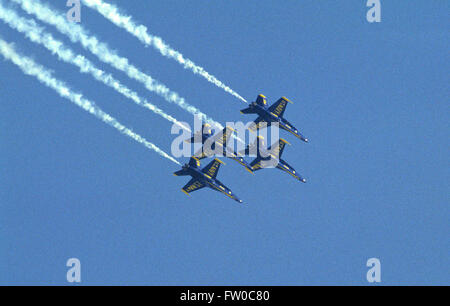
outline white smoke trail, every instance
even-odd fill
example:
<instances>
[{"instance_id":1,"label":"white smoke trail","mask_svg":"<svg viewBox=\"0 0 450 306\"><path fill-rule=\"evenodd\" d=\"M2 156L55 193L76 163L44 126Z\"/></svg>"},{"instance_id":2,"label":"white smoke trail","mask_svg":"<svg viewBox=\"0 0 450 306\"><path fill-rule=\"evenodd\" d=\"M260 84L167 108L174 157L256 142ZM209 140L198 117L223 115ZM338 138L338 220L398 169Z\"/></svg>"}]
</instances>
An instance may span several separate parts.
<instances>
[{"instance_id":1,"label":"white smoke trail","mask_svg":"<svg viewBox=\"0 0 450 306\"><path fill-rule=\"evenodd\" d=\"M190 132L191 130L173 117L167 114L162 110L150 103L122 84L111 75L99 69L91 62L82 55L77 55L70 49L66 47L62 41L54 39L52 35L46 32L42 27L38 26L34 20L20 17L15 11L4 8L0 0L0 18L12 28L22 33L33 42L42 45L54 54L58 56L60 60L74 65L78 67L82 73L89 73L97 80L114 89L119 93L130 99L137 104L148 109L161 116L172 123L176 124Z\"/></svg>"},{"instance_id":2,"label":"white smoke trail","mask_svg":"<svg viewBox=\"0 0 450 306\"><path fill-rule=\"evenodd\" d=\"M119 131L129 137L140 143L164 157L181 166L179 162L152 143L148 141L141 136L135 133L120 123L114 118L102 110L92 102L88 100L78 93L72 92L70 88L63 82L53 77L51 71L33 61L32 59L17 53L12 45L6 42L0 38L0 52L4 58L10 61L16 65L26 74L36 77L41 83L54 90L61 96L69 100L96 117Z\"/></svg>"},{"instance_id":3,"label":"white smoke trail","mask_svg":"<svg viewBox=\"0 0 450 306\"><path fill-rule=\"evenodd\" d=\"M149 34L146 27L143 25L138 25L133 21L131 16L126 16L120 13L118 8L101 0L82 0L84 4L100 13L102 15L115 25L122 28L140 40L145 46L151 46L160 52L164 56L173 59L183 66L196 74L200 75L210 82L234 96L244 102L248 103L244 98L220 81L214 76L210 74L192 61L186 58L179 52L173 49L159 37Z\"/></svg>"},{"instance_id":4,"label":"white smoke trail","mask_svg":"<svg viewBox=\"0 0 450 306\"><path fill-rule=\"evenodd\" d=\"M71 41L81 43L81 45L95 55L102 61L125 73L131 78L145 85L146 88L164 98L166 101L174 103L194 115L200 116L203 120L220 128L224 128L221 124L212 119L195 107L186 102L184 98L180 97L177 93L172 91L163 84L154 79L150 76L142 72L136 67L130 64L127 58L122 57L111 51L105 43L101 42L94 36L89 34L81 25L70 22L65 19L65 14L53 9L37 0L10 0L20 5L23 10L35 16L41 21L56 27L59 32L69 37Z\"/></svg>"}]
</instances>

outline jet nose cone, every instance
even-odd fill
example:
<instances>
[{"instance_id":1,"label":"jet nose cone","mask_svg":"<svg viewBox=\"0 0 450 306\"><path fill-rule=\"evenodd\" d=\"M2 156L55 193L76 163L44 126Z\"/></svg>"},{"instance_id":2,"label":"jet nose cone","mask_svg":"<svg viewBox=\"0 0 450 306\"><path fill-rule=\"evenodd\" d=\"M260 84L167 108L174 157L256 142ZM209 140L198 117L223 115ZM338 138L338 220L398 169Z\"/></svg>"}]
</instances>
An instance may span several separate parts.
<instances>
[{"instance_id":1,"label":"jet nose cone","mask_svg":"<svg viewBox=\"0 0 450 306\"><path fill-rule=\"evenodd\" d=\"M309 142L309 141L306 137L304 140L305 142Z\"/></svg>"},{"instance_id":2,"label":"jet nose cone","mask_svg":"<svg viewBox=\"0 0 450 306\"><path fill-rule=\"evenodd\" d=\"M300 180L304 183L306 183L306 179L301 178L303 179Z\"/></svg>"}]
</instances>

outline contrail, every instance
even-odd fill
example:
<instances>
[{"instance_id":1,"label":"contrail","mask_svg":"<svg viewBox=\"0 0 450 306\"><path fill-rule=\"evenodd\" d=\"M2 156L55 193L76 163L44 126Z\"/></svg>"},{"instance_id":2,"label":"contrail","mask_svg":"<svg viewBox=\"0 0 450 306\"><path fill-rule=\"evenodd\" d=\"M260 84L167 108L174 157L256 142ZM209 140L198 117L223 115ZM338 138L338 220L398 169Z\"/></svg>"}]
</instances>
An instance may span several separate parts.
<instances>
[{"instance_id":1,"label":"contrail","mask_svg":"<svg viewBox=\"0 0 450 306\"><path fill-rule=\"evenodd\" d=\"M160 52L164 56L173 59L183 66L196 74L200 75L210 82L244 102L248 103L244 98L220 81L214 76L210 74L192 61L186 58L179 52L173 49L160 38L160 37L152 35L147 32L147 28L143 25L139 25L134 21L133 21L131 16L125 16L119 12L119 8L111 4L106 3L101 0L82 0L85 5L95 10L117 26L124 29L137 38L146 46L151 46Z\"/></svg>"},{"instance_id":2,"label":"contrail","mask_svg":"<svg viewBox=\"0 0 450 306\"><path fill-rule=\"evenodd\" d=\"M179 162L152 143L148 141L141 136L135 133L120 123L114 118L100 109L96 104L83 97L82 94L72 92L70 88L63 82L53 77L51 71L36 63L30 58L17 53L12 45L6 42L0 38L0 52L4 58L10 61L16 65L26 74L36 77L41 83L54 90L61 96L69 100L96 117L124 134L140 143L164 157L181 166Z\"/></svg>"},{"instance_id":3,"label":"contrail","mask_svg":"<svg viewBox=\"0 0 450 306\"><path fill-rule=\"evenodd\" d=\"M99 41L95 36L89 35L87 31L81 26L67 21L64 14L53 9L37 0L11 0L20 5L24 11L35 16L41 21L56 27L59 32L69 37L71 41L81 43L81 45L95 55L102 61L125 73L131 78L145 85L146 88L164 98L166 101L174 103L190 113L198 116L205 121L223 129L221 124L212 119L195 107L186 102L184 98L180 97L177 93L172 91L163 84L142 72L136 67L130 64L127 58L122 57L111 51L105 43Z\"/></svg>"},{"instance_id":4,"label":"contrail","mask_svg":"<svg viewBox=\"0 0 450 306\"><path fill-rule=\"evenodd\" d=\"M54 39L52 35L46 32L42 27L38 26L34 20L20 17L14 10L4 8L0 0L0 18L12 28L22 33L33 42L42 45L54 54L58 56L60 60L74 65L78 67L82 73L89 73L97 80L114 89L119 93L130 99L137 104L148 109L161 116L172 123L176 124L190 132L191 130L173 117L167 114L162 110L150 103L122 84L110 74L107 74L103 71L99 69L91 62L83 56L75 53L70 49L66 47L62 41Z\"/></svg>"}]
</instances>

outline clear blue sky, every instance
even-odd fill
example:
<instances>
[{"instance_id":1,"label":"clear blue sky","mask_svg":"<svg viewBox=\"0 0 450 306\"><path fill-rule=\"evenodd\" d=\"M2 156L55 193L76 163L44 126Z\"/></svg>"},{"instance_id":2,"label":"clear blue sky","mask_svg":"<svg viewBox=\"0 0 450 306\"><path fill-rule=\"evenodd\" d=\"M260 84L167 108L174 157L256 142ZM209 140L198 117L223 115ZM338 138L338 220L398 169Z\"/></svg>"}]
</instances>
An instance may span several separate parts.
<instances>
[{"instance_id":1,"label":"clear blue sky","mask_svg":"<svg viewBox=\"0 0 450 306\"><path fill-rule=\"evenodd\" d=\"M449 76L449 1L382 1L382 23L367 23L365 0L332 1L121 1L120 6L177 50L204 67L250 101L263 92L271 102L285 95L295 102L287 108L286 117L310 139L309 145L283 133L291 144L282 156L309 181L305 185L276 170L260 171L253 176L229 159L218 177L246 202L242 206L218 193L203 189L188 197L179 190L188 180L171 175L179 167L117 132L21 72L9 62L0 61L1 130L0 255L0 284L66 284L66 259L77 256L82 262L82 284L219 285L298 285L313 284L366 285L366 260L375 256L382 261L382 284L449 284ZM222 122L248 119L238 112L246 105L143 44L90 9L82 7L82 24L135 64L182 95L189 102ZM58 62L51 54L1 23L0 34L4 39L15 42L18 50L54 70L56 75L124 123L165 150L170 152L170 123L136 105L67 64ZM70 45L179 120L192 122L192 117L82 50L79 45ZM66 10L64 0L50 2L61 10ZM70 43L65 37L48 27L56 37Z\"/></svg>"}]
</instances>

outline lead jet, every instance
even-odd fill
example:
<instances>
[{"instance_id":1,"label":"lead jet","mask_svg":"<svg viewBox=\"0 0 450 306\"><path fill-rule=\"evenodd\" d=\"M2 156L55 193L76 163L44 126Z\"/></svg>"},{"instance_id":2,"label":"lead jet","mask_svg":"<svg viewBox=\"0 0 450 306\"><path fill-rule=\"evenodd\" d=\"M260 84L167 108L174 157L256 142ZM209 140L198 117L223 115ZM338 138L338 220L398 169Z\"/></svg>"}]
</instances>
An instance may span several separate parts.
<instances>
[{"instance_id":1,"label":"lead jet","mask_svg":"<svg viewBox=\"0 0 450 306\"><path fill-rule=\"evenodd\" d=\"M308 142L308 139L303 136L294 126L285 119L283 117L288 102L293 103L285 97L280 98L277 102L275 102L272 106L268 107L266 97L260 93L257 98L255 102L252 102L248 108L241 110L241 114L255 114L259 115L257 119L250 125L249 129L254 132L265 125L269 126L275 123L278 123L279 127L291 133L298 138L305 142Z\"/></svg>"},{"instance_id":2,"label":"lead jet","mask_svg":"<svg viewBox=\"0 0 450 306\"><path fill-rule=\"evenodd\" d=\"M236 161L240 164L245 167L245 169L251 173L253 172L249 164L231 148L227 145L229 141L234 130L230 127L226 127L220 132L214 135L212 133L211 126L207 123L202 125L202 129L194 134L191 138L186 140L186 142L191 143L202 143L202 148L197 152L193 155L199 160L219 154Z\"/></svg>"},{"instance_id":3,"label":"lead jet","mask_svg":"<svg viewBox=\"0 0 450 306\"><path fill-rule=\"evenodd\" d=\"M294 168L290 166L287 162L281 159L286 144L290 144L285 140L280 138L280 139L267 149L265 149L264 139L262 136L258 136L253 144L246 147L246 149L239 153L243 155L250 156L254 155L258 156L249 164L254 172L266 168L276 168L288 173L298 180L304 183L307 181L298 174Z\"/></svg>"},{"instance_id":4,"label":"lead jet","mask_svg":"<svg viewBox=\"0 0 450 306\"><path fill-rule=\"evenodd\" d=\"M215 159L202 169L200 169L200 162L196 157L191 157L189 163L184 165L181 170L174 173L175 176L191 176L192 178L181 190L188 195L192 192L198 190L202 188L207 187L222 193L240 203L243 203L237 196L233 194L231 190L218 180L216 178L218 172L221 164L224 163L218 159Z\"/></svg>"}]
</instances>

